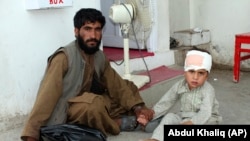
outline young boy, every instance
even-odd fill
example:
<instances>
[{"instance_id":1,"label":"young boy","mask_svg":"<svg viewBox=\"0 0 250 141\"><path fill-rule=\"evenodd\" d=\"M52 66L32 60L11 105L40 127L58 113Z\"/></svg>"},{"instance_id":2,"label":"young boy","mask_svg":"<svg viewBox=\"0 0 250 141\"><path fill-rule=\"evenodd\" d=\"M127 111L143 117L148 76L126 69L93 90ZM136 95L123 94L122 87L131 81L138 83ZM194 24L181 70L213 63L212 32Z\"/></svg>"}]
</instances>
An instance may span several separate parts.
<instances>
[{"instance_id":1,"label":"young boy","mask_svg":"<svg viewBox=\"0 0 250 141\"><path fill-rule=\"evenodd\" d=\"M184 67L184 79L179 81L169 89L167 93L154 105L153 109L155 113L154 118L162 117L160 123L153 132L151 139L147 139L143 141L163 141L164 133L164 125L171 124L193 125L198 124L218 124L222 119L218 111L219 105L217 99L216 101L215 92L213 86L207 81L211 68L212 64L212 60L211 55L207 51L196 48L188 51L186 55ZM181 106L177 113L168 113L169 109L178 101L176 100L180 100Z\"/></svg>"}]
</instances>

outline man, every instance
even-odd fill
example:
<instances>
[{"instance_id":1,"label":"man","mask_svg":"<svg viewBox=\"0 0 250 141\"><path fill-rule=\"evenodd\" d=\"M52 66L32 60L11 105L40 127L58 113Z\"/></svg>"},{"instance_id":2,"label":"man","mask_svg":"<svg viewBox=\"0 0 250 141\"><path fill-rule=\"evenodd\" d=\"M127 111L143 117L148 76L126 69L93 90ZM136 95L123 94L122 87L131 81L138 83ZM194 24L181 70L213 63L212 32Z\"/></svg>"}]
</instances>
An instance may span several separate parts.
<instances>
[{"instance_id":1,"label":"man","mask_svg":"<svg viewBox=\"0 0 250 141\"><path fill-rule=\"evenodd\" d=\"M74 17L74 31L76 40L63 47L60 48L48 58L48 63L43 80L42 80L35 103L20 138L25 141L37 141L39 138L39 131L41 126L48 125L52 125L64 123L71 123L82 124L99 130L106 136L109 134L116 135L120 133L120 131L133 131L136 127L138 123L142 125L140 117L144 117L148 121L152 119L154 112L146 107L145 104L140 96L138 89L132 82L122 79L116 71L112 68L104 54L99 48L102 37L102 31L105 24L105 18L100 11L90 8L83 9L78 11Z\"/></svg>"}]
</instances>

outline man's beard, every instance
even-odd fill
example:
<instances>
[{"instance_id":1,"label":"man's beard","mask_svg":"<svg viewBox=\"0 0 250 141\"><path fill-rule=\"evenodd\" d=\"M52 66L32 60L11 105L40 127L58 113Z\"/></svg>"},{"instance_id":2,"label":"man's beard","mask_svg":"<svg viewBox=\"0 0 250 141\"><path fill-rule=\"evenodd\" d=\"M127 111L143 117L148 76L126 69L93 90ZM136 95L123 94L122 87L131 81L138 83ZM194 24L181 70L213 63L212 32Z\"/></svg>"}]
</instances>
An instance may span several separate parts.
<instances>
[{"instance_id":1,"label":"man's beard","mask_svg":"<svg viewBox=\"0 0 250 141\"><path fill-rule=\"evenodd\" d=\"M101 41L96 39L92 39L86 40L86 42L84 42L81 36L78 36L77 39L79 47L87 54L91 54L89 55L96 53L99 49L99 48ZM89 47L87 44L88 41L89 42L90 41L95 41L96 42L96 46Z\"/></svg>"}]
</instances>

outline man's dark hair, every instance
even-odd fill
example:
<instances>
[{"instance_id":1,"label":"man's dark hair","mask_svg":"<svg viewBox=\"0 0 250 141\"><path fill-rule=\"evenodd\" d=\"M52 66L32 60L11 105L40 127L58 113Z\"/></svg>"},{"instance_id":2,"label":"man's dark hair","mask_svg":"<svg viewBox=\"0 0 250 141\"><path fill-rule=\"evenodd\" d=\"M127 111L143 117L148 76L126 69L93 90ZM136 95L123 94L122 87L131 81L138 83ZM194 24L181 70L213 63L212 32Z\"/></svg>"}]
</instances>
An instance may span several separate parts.
<instances>
[{"instance_id":1,"label":"man's dark hair","mask_svg":"<svg viewBox=\"0 0 250 141\"><path fill-rule=\"evenodd\" d=\"M76 13L74 17L74 27L79 29L85 24L88 22L92 23L96 22L96 21L101 23L101 27L103 28L105 24L106 23L105 18L100 11L97 10L92 8L83 8L76 12Z\"/></svg>"}]
</instances>

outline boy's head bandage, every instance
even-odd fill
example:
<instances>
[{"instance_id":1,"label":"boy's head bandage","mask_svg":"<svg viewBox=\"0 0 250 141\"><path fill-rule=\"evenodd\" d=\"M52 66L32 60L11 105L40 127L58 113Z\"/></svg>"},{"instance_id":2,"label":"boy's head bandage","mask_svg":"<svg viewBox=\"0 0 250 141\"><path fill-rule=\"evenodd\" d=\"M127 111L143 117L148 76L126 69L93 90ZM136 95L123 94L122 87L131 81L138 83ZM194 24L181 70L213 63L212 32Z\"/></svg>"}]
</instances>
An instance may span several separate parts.
<instances>
[{"instance_id":1,"label":"boy's head bandage","mask_svg":"<svg viewBox=\"0 0 250 141\"><path fill-rule=\"evenodd\" d=\"M188 51L186 55L184 70L186 71L193 70L205 69L206 70L209 72L210 72L212 64L212 59L211 55L205 52L194 50L190 50L192 51Z\"/></svg>"}]
</instances>

